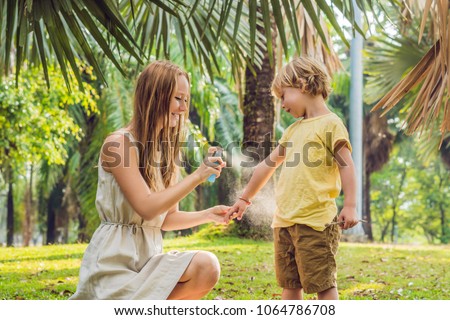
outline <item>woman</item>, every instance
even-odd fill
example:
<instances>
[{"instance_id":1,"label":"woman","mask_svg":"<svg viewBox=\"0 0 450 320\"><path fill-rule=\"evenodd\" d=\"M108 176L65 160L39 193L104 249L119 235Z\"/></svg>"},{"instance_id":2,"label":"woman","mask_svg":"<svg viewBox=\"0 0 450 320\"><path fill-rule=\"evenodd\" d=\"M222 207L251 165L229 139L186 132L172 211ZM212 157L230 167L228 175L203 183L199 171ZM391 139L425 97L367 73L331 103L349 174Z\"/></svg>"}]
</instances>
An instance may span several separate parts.
<instances>
[{"instance_id":1,"label":"woman","mask_svg":"<svg viewBox=\"0 0 450 320\"><path fill-rule=\"evenodd\" d=\"M226 213L229 207L218 206L197 212L179 212L178 202L212 174L218 176L225 164L220 157L209 157L195 172L178 182L179 167L176 162L180 155L180 144L189 104L190 86L188 74L169 61L156 61L147 66L138 78L134 98L134 115L129 125L108 136L103 144L99 161L96 205L102 222L94 234L83 258L77 291L70 299L198 299L206 295L219 280L220 268L217 258L209 252L198 251L162 253L162 239L161 230L176 230L188 228L209 222L227 223ZM209 148L210 154L216 149Z\"/></svg>"}]
</instances>

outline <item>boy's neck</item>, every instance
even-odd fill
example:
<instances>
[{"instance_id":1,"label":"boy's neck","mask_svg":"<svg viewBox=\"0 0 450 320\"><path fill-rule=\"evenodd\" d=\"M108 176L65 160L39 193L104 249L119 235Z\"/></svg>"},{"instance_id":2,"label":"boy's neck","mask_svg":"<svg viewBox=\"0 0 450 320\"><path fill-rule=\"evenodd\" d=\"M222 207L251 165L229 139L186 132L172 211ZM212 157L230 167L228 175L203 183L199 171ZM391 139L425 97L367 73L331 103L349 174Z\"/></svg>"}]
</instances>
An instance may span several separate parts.
<instances>
[{"instance_id":1,"label":"boy's neck","mask_svg":"<svg viewBox=\"0 0 450 320\"><path fill-rule=\"evenodd\" d=\"M307 119L316 117L324 115L331 113L326 104L325 101L321 95L317 95L317 96L310 97L309 101L305 104L306 106L305 110L304 119Z\"/></svg>"}]
</instances>

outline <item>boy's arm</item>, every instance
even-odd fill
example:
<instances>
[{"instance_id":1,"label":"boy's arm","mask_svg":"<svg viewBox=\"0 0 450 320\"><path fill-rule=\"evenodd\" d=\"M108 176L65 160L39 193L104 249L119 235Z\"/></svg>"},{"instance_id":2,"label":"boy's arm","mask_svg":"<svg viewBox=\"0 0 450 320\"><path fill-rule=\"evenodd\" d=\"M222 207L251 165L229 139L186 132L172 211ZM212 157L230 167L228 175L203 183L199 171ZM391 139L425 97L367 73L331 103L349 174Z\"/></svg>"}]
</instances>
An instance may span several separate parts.
<instances>
[{"instance_id":1,"label":"boy's arm","mask_svg":"<svg viewBox=\"0 0 450 320\"><path fill-rule=\"evenodd\" d=\"M282 145L278 145L266 159L258 164L250 180L245 188L243 193L240 198L236 202L228 211L231 219L236 218L240 221L247 207L251 204L250 200L261 190L273 174L278 167L284 162L286 154L285 149Z\"/></svg>"},{"instance_id":2,"label":"boy's arm","mask_svg":"<svg viewBox=\"0 0 450 320\"><path fill-rule=\"evenodd\" d=\"M344 194L344 204L343 208L340 213L338 218L338 222L344 222L339 224L342 229L348 229L354 227L358 222L356 208L356 194L357 190L356 185L356 176L354 164L351 155L351 153L347 146L339 143L335 148L336 152L337 160L341 179L342 187Z\"/></svg>"}]
</instances>

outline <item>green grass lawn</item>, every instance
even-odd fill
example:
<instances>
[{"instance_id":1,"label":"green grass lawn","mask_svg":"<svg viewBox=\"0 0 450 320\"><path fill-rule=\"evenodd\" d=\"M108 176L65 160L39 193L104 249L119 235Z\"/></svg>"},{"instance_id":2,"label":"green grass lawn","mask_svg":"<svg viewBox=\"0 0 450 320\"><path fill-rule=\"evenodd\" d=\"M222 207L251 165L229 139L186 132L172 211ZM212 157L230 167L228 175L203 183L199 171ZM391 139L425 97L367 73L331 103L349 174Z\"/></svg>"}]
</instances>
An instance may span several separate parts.
<instances>
[{"instance_id":1,"label":"green grass lawn","mask_svg":"<svg viewBox=\"0 0 450 320\"><path fill-rule=\"evenodd\" d=\"M340 299L450 299L450 246L403 246L341 243L338 255L338 280ZM78 271L86 245L77 244L22 248L0 248L0 299L67 299L75 290L78 279ZM273 251L271 242L255 241L230 237L210 239L195 236L187 238L165 239L165 251L174 250L190 250L197 249L210 251L216 254L221 262L222 272L220 281L206 299L280 299L280 289L276 284L273 266ZM306 299L314 299L315 295L306 295Z\"/></svg>"}]
</instances>

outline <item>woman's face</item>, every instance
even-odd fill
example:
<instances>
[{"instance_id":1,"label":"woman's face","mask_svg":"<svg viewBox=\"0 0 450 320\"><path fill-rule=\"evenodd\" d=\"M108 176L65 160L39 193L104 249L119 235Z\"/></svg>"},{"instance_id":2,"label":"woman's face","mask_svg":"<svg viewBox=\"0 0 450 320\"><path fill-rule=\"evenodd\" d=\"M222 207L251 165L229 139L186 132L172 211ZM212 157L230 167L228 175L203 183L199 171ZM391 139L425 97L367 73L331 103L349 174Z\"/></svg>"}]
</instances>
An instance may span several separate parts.
<instances>
[{"instance_id":1,"label":"woman's face","mask_svg":"<svg viewBox=\"0 0 450 320\"><path fill-rule=\"evenodd\" d=\"M170 110L169 121L169 127L175 127L177 126L181 116L185 114L188 108L189 98L189 91L190 93L189 83L185 76L179 74L177 81L177 85L171 98L169 110Z\"/></svg>"}]
</instances>

